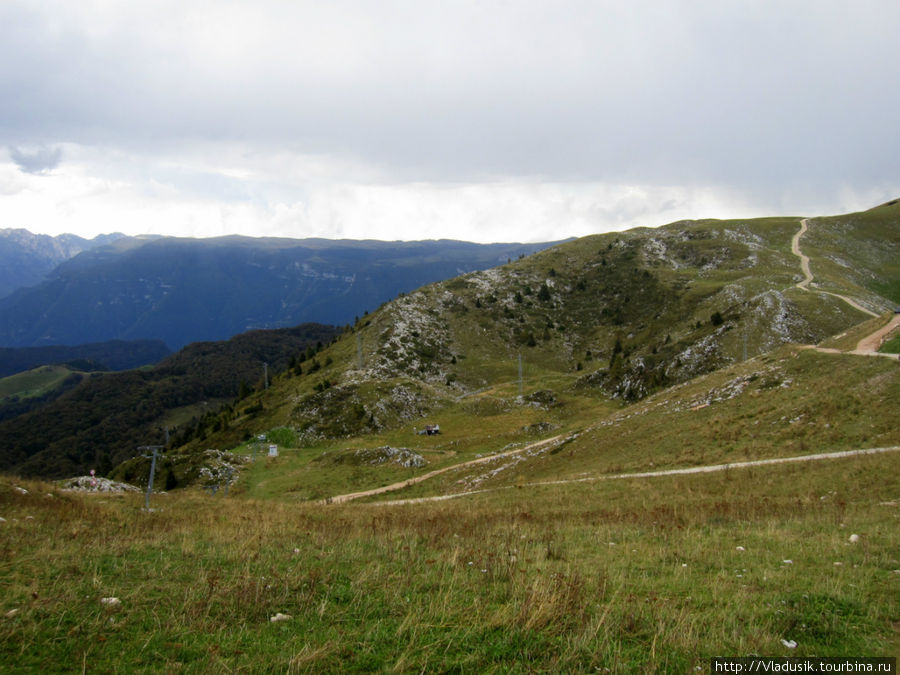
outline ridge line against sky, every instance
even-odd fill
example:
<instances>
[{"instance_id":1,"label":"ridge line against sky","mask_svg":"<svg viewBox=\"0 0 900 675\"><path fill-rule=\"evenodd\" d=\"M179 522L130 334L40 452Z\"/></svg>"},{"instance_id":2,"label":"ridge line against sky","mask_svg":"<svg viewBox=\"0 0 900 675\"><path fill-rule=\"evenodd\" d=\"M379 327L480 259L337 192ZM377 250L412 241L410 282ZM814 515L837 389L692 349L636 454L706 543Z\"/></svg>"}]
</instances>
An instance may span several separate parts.
<instances>
[{"instance_id":1,"label":"ridge line against sky","mask_svg":"<svg viewBox=\"0 0 900 675\"><path fill-rule=\"evenodd\" d=\"M612 0L306 1L122 0L6 0L0 4L0 227L89 237L108 232L196 236L243 235L398 240L451 238L472 241L546 241L690 218L836 214L868 208L900 195L900 93L893 84L900 59L900 4L894 0Z\"/></svg>"}]
</instances>

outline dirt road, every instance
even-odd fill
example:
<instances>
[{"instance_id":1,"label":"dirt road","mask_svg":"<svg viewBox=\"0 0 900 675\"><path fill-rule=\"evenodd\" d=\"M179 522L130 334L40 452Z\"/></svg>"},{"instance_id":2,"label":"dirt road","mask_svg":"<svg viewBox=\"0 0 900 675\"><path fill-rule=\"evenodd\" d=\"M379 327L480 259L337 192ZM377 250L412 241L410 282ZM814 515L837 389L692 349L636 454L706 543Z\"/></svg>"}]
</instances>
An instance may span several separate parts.
<instances>
[{"instance_id":1,"label":"dirt road","mask_svg":"<svg viewBox=\"0 0 900 675\"><path fill-rule=\"evenodd\" d=\"M851 353L855 354L868 355L873 354L893 357L896 355L888 354L882 354L877 351L888 335L900 325L900 314L895 314L889 323L880 329L860 340L855 349Z\"/></svg>"},{"instance_id":2,"label":"dirt road","mask_svg":"<svg viewBox=\"0 0 900 675\"><path fill-rule=\"evenodd\" d=\"M649 478L718 472L778 464L817 461L900 451L900 446L864 449L778 458L765 459L658 471L612 474L572 479L527 483L521 486L522 488L624 479ZM448 500L483 493L509 489L520 486L504 486L499 487L452 494L402 500L394 500L377 503L381 505L399 505Z\"/></svg>"},{"instance_id":3,"label":"dirt road","mask_svg":"<svg viewBox=\"0 0 900 675\"><path fill-rule=\"evenodd\" d=\"M793 254L800 258L801 270L804 276L803 280L795 285L798 289L809 291L809 285L814 279L813 275L810 268L810 259L801 252L799 245L802 235L806 233L808 229L808 219L805 218L801 220L801 226L798 232L792 239L791 249ZM864 307L854 300L846 296L825 291L815 291L817 292L836 297L858 310L871 316L878 316L878 314Z\"/></svg>"},{"instance_id":4,"label":"dirt road","mask_svg":"<svg viewBox=\"0 0 900 675\"><path fill-rule=\"evenodd\" d=\"M794 235L791 246L793 254L800 258L801 270L804 275L804 280L796 284L796 287L803 290L808 290L809 283L814 279L810 269L810 259L802 253L799 247L800 238L805 234L808 228L808 219L801 219L801 227L798 233Z\"/></svg>"},{"instance_id":5,"label":"dirt road","mask_svg":"<svg viewBox=\"0 0 900 675\"><path fill-rule=\"evenodd\" d=\"M449 471L490 462L499 458L521 453L548 445L559 440L561 436L556 436L536 442L523 447L482 457L476 459L435 470L407 480L368 490L341 495L333 496L325 500L325 503L343 503L360 498L403 489Z\"/></svg>"},{"instance_id":6,"label":"dirt road","mask_svg":"<svg viewBox=\"0 0 900 675\"><path fill-rule=\"evenodd\" d=\"M837 354L848 353L859 355L894 358L898 355L877 352L886 337L896 328L900 325L900 315L895 315L887 325L860 340L855 349L849 352L845 352L835 349L812 346L807 347L825 353ZM808 219L803 218L800 229L794 236L791 245L792 253L799 258L804 279L795 285L799 289L810 292L809 285L814 279L810 267L810 259L800 251L800 238L808 231ZM880 316L874 312L864 307L851 298L843 295L822 291L814 291L837 297L854 308L873 317Z\"/></svg>"}]
</instances>

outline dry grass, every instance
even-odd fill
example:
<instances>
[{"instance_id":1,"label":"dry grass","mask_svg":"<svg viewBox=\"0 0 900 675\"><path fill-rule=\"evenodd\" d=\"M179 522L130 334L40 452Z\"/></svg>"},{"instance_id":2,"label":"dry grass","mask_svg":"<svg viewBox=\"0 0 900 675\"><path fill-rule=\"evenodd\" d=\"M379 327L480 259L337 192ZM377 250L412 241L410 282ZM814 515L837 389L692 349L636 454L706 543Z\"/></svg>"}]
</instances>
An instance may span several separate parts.
<instances>
[{"instance_id":1,"label":"dry grass","mask_svg":"<svg viewBox=\"0 0 900 675\"><path fill-rule=\"evenodd\" d=\"M193 672L447 671L512 672L554 671L685 672L715 654L868 655L896 653L898 516L897 458L883 456L729 473L510 490L450 502L392 507L378 505L298 506L187 493L157 498L158 512L142 513L140 498L45 497L50 487L26 482L27 496L15 491L7 479L0 488L3 599L0 629L3 662L22 669ZM119 608L106 608L99 599L114 596L122 600ZM290 621L271 623L277 611L293 616ZM780 639L795 639L799 646L790 653Z\"/></svg>"}]
</instances>

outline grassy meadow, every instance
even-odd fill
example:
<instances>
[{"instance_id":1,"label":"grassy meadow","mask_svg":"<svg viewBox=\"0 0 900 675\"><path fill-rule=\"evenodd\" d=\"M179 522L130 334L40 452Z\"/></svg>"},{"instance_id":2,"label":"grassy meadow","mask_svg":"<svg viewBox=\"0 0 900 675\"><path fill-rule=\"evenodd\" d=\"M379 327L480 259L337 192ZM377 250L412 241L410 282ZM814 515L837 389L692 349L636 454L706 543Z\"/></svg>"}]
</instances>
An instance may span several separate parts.
<instances>
[{"instance_id":1,"label":"grassy meadow","mask_svg":"<svg viewBox=\"0 0 900 675\"><path fill-rule=\"evenodd\" d=\"M897 455L885 454L700 475L515 488L448 501L399 506L294 504L188 490L153 497L153 513L142 512L142 496L83 496L58 493L50 484L5 480L0 483L2 612L0 619L0 663L20 671L157 672L590 672L690 672L714 655L896 655L898 651L898 489ZM280 612L291 619L271 621Z\"/></svg>"},{"instance_id":2,"label":"grassy meadow","mask_svg":"<svg viewBox=\"0 0 900 675\"><path fill-rule=\"evenodd\" d=\"M521 401L514 381L457 401L440 412L441 436L416 436L411 425L353 438L304 445L288 427L269 431L282 447L277 459L259 455L225 496L190 488L152 496L153 512L143 512L144 496L64 493L51 484L0 477L0 668L16 672L648 672L706 672L711 656L894 656L900 652L900 452L726 470L705 474L605 479L614 474L899 445L897 363L889 360L787 347L652 395L629 407L597 397L577 387L577 377L527 380ZM326 497L394 482L555 437L540 453L497 457L495 462L454 469L406 489L344 504L325 504ZM429 462L418 469L343 461L355 450L384 446L411 447ZM474 493L447 500L389 503L396 500L462 493Z\"/></svg>"}]
</instances>

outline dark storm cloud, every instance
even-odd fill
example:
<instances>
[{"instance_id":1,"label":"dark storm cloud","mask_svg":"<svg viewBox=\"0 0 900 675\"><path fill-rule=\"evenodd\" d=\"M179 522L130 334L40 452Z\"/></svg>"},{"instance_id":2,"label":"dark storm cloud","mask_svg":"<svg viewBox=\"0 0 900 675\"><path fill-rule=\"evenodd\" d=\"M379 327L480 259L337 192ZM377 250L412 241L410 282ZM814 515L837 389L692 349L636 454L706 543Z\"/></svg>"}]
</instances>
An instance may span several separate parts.
<instances>
[{"instance_id":1,"label":"dark storm cloud","mask_svg":"<svg viewBox=\"0 0 900 675\"><path fill-rule=\"evenodd\" d=\"M12 146L8 148L10 157L20 170L26 173L33 174L42 174L54 170L59 164L62 157L62 149L59 147L42 147L30 149L24 149Z\"/></svg>"},{"instance_id":2,"label":"dark storm cloud","mask_svg":"<svg viewBox=\"0 0 900 675\"><path fill-rule=\"evenodd\" d=\"M900 21L900 4L894 0L748 0L716 1L550 0L436 2L340 0L329 2L166 0L150 3L8 2L0 3L0 144L14 147L69 142L88 146L135 149L161 158L192 143L244 143L259 155L286 150L374 167L385 180L472 183L520 178L561 183L579 181L724 190L775 210L795 204L827 204L840 190L884 192L900 188L900 127L895 121L900 92L893 84L900 51L894 28Z\"/></svg>"},{"instance_id":3,"label":"dark storm cloud","mask_svg":"<svg viewBox=\"0 0 900 675\"><path fill-rule=\"evenodd\" d=\"M4 82L17 96L4 96L9 117L31 134L123 139L242 138L293 144L314 152L343 153L438 178L468 179L481 174L606 178L632 174L665 181L687 178L766 183L788 179L797 172L830 180L896 170L897 127L890 118L900 96L890 84L899 49L888 27L900 20L900 4L890 1L862 3L818 2L700 2L658 3L586 2L459 3L449 10L443 3L390 2L378 7L363 2L239 4L220 9L217 4L190 2L184 10L120 10L107 17L66 10L54 21L18 2L5 10Z\"/></svg>"}]
</instances>

